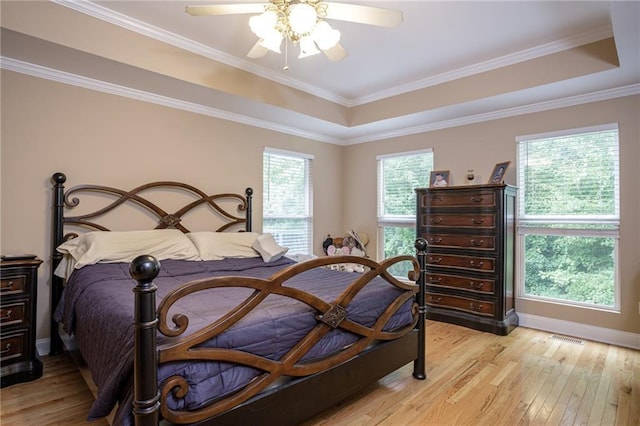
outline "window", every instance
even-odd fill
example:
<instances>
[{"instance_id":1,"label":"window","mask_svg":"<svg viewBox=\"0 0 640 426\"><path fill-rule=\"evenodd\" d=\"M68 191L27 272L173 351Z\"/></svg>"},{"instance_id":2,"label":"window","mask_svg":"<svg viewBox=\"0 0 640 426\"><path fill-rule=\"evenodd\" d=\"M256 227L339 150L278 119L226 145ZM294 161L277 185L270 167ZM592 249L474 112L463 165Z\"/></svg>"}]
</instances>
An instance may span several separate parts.
<instances>
[{"instance_id":1,"label":"window","mask_svg":"<svg viewBox=\"0 0 640 426\"><path fill-rule=\"evenodd\" d=\"M617 124L559 133L518 138L518 185L520 189L518 222L521 293L526 297L543 298L570 304L612 309L619 309L618 294L619 185L619 153Z\"/></svg>"},{"instance_id":2,"label":"window","mask_svg":"<svg viewBox=\"0 0 640 426\"><path fill-rule=\"evenodd\" d=\"M275 239L281 246L288 247L290 254L301 253L307 254L312 252L312 182L311 178L312 156L304 154L281 151L266 148L263 157L263 232L273 234Z\"/></svg>"},{"instance_id":3,"label":"window","mask_svg":"<svg viewBox=\"0 0 640 426\"><path fill-rule=\"evenodd\" d=\"M378 169L378 227L379 231L378 258L382 259L399 255L415 255L414 245L416 237L416 199L415 188L428 186L430 173L433 168L433 154L431 150L409 152L377 157ZM391 271L395 276L406 277L410 266L403 263L394 265Z\"/></svg>"}]
</instances>

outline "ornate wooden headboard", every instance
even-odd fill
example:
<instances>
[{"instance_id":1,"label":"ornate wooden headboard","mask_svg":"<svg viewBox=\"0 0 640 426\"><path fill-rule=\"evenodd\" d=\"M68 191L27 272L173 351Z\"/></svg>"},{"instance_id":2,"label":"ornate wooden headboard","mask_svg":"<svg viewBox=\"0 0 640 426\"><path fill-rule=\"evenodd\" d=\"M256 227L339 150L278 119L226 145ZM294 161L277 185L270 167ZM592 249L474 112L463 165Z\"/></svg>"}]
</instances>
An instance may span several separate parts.
<instances>
[{"instance_id":1,"label":"ornate wooden headboard","mask_svg":"<svg viewBox=\"0 0 640 426\"><path fill-rule=\"evenodd\" d=\"M89 231L112 231L103 223L99 223L106 215L126 206L132 207L148 216L151 224L148 229L176 228L186 233L191 231L182 223L186 215L195 211L207 211L214 225L207 230L220 232L240 228L246 231L252 231L252 188L247 188L244 195L228 193L210 195L188 184L169 181L162 181L145 184L130 190L125 190L99 185L78 185L65 190L66 175L59 172L52 175L53 187L52 265L51 274L52 279L51 300L51 355L58 354L62 349L62 341L59 334L58 325L52 316L59 302L64 284L64 280L53 273L64 256L55 249L68 239L78 236L77 232L70 232L71 228ZM151 192L159 192L186 195L189 200L172 210L160 206L147 195ZM103 198L102 206L95 210L74 216L65 214L78 207L82 197L98 196Z\"/></svg>"}]
</instances>

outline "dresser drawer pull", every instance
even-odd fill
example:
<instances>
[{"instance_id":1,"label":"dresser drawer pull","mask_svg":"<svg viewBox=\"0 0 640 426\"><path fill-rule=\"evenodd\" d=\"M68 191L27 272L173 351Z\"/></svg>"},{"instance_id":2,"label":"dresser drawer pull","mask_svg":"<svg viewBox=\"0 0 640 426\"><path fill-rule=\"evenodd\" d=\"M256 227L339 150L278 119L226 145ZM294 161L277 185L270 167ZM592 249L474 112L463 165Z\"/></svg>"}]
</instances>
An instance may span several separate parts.
<instances>
[{"instance_id":1,"label":"dresser drawer pull","mask_svg":"<svg viewBox=\"0 0 640 426\"><path fill-rule=\"evenodd\" d=\"M441 282L443 280L440 278L436 278L430 277L429 279L429 283L431 283L436 284Z\"/></svg>"},{"instance_id":2,"label":"dresser drawer pull","mask_svg":"<svg viewBox=\"0 0 640 426\"><path fill-rule=\"evenodd\" d=\"M478 289L478 290L483 288L484 287L484 283L482 282L476 282L472 281L469 283L469 287L473 289Z\"/></svg>"},{"instance_id":3,"label":"dresser drawer pull","mask_svg":"<svg viewBox=\"0 0 640 426\"><path fill-rule=\"evenodd\" d=\"M477 268L481 268L483 266L484 262L482 261L480 261L476 264L477 263L473 260L472 260L469 262L471 267Z\"/></svg>"},{"instance_id":4,"label":"dresser drawer pull","mask_svg":"<svg viewBox=\"0 0 640 426\"><path fill-rule=\"evenodd\" d=\"M7 310L5 315L4 316L0 318L0 320L5 321L3 320L8 320L12 318L12 310Z\"/></svg>"},{"instance_id":5,"label":"dresser drawer pull","mask_svg":"<svg viewBox=\"0 0 640 426\"><path fill-rule=\"evenodd\" d=\"M11 343L7 343L4 350L0 350L0 355L2 355L10 352L11 350Z\"/></svg>"},{"instance_id":6,"label":"dresser drawer pull","mask_svg":"<svg viewBox=\"0 0 640 426\"><path fill-rule=\"evenodd\" d=\"M436 238L438 239L431 237L430 237L429 241L433 244L441 243L442 242L442 238Z\"/></svg>"},{"instance_id":7,"label":"dresser drawer pull","mask_svg":"<svg viewBox=\"0 0 640 426\"><path fill-rule=\"evenodd\" d=\"M470 309L476 311L481 311L483 306L484 305L480 303L476 303L472 302L470 304Z\"/></svg>"},{"instance_id":8,"label":"dresser drawer pull","mask_svg":"<svg viewBox=\"0 0 640 426\"><path fill-rule=\"evenodd\" d=\"M484 240L477 241L473 239L471 241L470 239L470 244L475 247L480 247L484 245Z\"/></svg>"},{"instance_id":9,"label":"dresser drawer pull","mask_svg":"<svg viewBox=\"0 0 640 426\"><path fill-rule=\"evenodd\" d=\"M475 218L471 220L472 224L479 225L484 223L484 219L477 219Z\"/></svg>"},{"instance_id":10,"label":"dresser drawer pull","mask_svg":"<svg viewBox=\"0 0 640 426\"><path fill-rule=\"evenodd\" d=\"M481 202L483 201L483 197L479 197L473 196L471 197L471 201L476 202Z\"/></svg>"},{"instance_id":11,"label":"dresser drawer pull","mask_svg":"<svg viewBox=\"0 0 640 426\"><path fill-rule=\"evenodd\" d=\"M437 258L431 257L429 259L429 263L432 263L437 264L441 263L442 259L441 257Z\"/></svg>"},{"instance_id":12,"label":"dresser drawer pull","mask_svg":"<svg viewBox=\"0 0 640 426\"><path fill-rule=\"evenodd\" d=\"M13 287L14 283L14 281L10 281L6 284L5 288L10 289Z\"/></svg>"},{"instance_id":13,"label":"dresser drawer pull","mask_svg":"<svg viewBox=\"0 0 640 426\"><path fill-rule=\"evenodd\" d=\"M439 303L443 300L442 299L441 297L432 297L432 295L429 299L429 302L435 303Z\"/></svg>"},{"instance_id":14,"label":"dresser drawer pull","mask_svg":"<svg viewBox=\"0 0 640 426\"><path fill-rule=\"evenodd\" d=\"M443 220L442 218L431 218L431 220L430 220L432 224L440 224L444 221Z\"/></svg>"}]
</instances>

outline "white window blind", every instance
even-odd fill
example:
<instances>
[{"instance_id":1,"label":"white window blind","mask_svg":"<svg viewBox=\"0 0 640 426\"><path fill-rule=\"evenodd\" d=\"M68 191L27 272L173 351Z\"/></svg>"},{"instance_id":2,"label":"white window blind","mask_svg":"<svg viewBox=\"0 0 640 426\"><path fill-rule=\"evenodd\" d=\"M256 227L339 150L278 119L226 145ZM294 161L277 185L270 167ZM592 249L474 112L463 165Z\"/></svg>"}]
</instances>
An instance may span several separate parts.
<instances>
[{"instance_id":1,"label":"white window blind","mask_svg":"<svg viewBox=\"0 0 640 426\"><path fill-rule=\"evenodd\" d=\"M271 149L265 149L263 156L263 232L273 234L279 245L289 248L289 253L312 253L312 162L313 156L305 154Z\"/></svg>"},{"instance_id":2,"label":"white window blind","mask_svg":"<svg viewBox=\"0 0 640 426\"><path fill-rule=\"evenodd\" d=\"M378 169L377 189L378 219L378 258L382 259L399 255L411 255L415 253L414 243L416 236L415 224L416 220L416 197L415 188L428 186L430 173L433 168L433 154L431 150L421 150L377 157ZM391 272L395 275L405 277L410 265L396 264Z\"/></svg>"},{"instance_id":3,"label":"white window blind","mask_svg":"<svg viewBox=\"0 0 640 426\"><path fill-rule=\"evenodd\" d=\"M565 303L601 307L617 308L619 291L617 274L618 266L619 208L619 154L617 125L608 125L518 138L518 225L521 280L521 295L559 301Z\"/></svg>"}]
</instances>

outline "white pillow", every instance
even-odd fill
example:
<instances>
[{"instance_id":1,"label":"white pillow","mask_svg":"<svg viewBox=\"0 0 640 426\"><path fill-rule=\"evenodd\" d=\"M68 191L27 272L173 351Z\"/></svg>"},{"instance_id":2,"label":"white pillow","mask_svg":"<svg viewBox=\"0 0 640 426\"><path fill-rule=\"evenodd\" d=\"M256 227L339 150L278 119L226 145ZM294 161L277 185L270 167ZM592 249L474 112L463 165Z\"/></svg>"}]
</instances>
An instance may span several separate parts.
<instances>
[{"instance_id":1,"label":"white pillow","mask_svg":"<svg viewBox=\"0 0 640 426\"><path fill-rule=\"evenodd\" d=\"M161 229L159 230L135 231L99 231L89 232L66 242L57 247L58 252L70 255L75 261L75 270L87 265L98 263L130 262L138 256L144 254L153 256L159 260L169 259L184 260L199 260L199 253L189 238L178 229Z\"/></svg>"},{"instance_id":2,"label":"white pillow","mask_svg":"<svg viewBox=\"0 0 640 426\"><path fill-rule=\"evenodd\" d=\"M287 253L288 248L282 247L278 245L274 238L272 234L266 233L258 236L253 244L253 248L261 255L264 261L268 263L279 259Z\"/></svg>"},{"instance_id":3,"label":"white pillow","mask_svg":"<svg viewBox=\"0 0 640 426\"><path fill-rule=\"evenodd\" d=\"M257 257L260 255L251 247L258 236L258 233L246 232L193 232L186 235L193 243L199 253L200 259L205 260L220 260L226 258L236 258Z\"/></svg>"}]
</instances>

